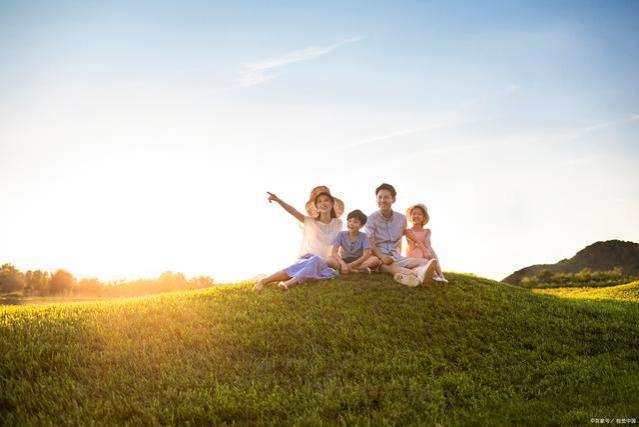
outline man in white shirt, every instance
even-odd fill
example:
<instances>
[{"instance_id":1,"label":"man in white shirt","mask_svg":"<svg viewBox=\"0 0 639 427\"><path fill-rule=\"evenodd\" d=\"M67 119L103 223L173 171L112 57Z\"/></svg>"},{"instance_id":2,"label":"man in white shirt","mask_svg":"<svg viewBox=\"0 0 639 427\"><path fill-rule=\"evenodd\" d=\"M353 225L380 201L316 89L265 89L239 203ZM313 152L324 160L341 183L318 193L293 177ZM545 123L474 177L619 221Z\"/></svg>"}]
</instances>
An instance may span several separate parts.
<instances>
[{"instance_id":1,"label":"man in white shirt","mask_svg":"<svg viewBox=\"0 0 639 427\"><path fill-rule=\"evenodd\" d=\"M391 209L396 199L396 189L391 185L383 182L375 191L378 206L380 209L369 216L366 226L366 232L369 237L374 255L381 260L380 271L392 274L395 280L410 287L414 287L420 284L428 284L436 269L436 260L430 260L404 257L400 254L398 249L407 226L407 221L404 215Z\"/></svg>"}]
</instances>

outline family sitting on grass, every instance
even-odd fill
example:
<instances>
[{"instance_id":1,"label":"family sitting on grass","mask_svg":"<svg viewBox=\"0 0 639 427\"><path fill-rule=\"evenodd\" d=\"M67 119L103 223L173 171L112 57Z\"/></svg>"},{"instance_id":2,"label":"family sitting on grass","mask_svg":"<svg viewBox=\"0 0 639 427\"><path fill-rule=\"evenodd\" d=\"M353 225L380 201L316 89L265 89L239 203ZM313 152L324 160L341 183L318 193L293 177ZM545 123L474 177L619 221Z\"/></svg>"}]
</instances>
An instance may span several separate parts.
<instances>
[{"instance_id":1,"label":"family sitting on grass","mask_svg":"<svg viewBox=\"0 0 639 427\"><path fill-rule=\"evenodd\" d=\"M330 194L328 187L320 186L313 189L306 205L307 217L272 193L268 193L268 202L278 202L284 209L298 220L303 231L303 239L298 260L290 266L258 281L252 289L260 291L266 283L277 282L278 287L283 290L308 280L332 279L340 274L382 272L391 274L397 282L410 287L428 284L431 280L447 282L440 268L438 258L430 243L430 230L423 227L430 221L427 209L422 203L409 207L406 214L413 224L412 228L407 228L407 218L402 214L391 209L396 199L396 189L391 185L385 183L376 188L375 193L379 210L367 217L361 210L354 210L347 215L347 230L342 232L343 222L339 218L344 212L344 202ZM402 256L398 250L404 235L408 243L407 256Z\"/></svg>"}]
</instances>

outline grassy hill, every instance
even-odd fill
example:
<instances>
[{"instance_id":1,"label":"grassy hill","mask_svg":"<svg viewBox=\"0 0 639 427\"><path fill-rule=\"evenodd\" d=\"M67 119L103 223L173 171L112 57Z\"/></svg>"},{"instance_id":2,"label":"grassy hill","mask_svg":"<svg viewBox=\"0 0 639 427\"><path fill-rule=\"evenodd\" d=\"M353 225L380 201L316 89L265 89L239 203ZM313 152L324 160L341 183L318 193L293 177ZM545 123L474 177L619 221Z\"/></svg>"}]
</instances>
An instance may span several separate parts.
<instances>
[{"instance_id":1,"label":"grassy hill","mask_svg":"<svg viewBox=\"0 0 639 427\"><path fill-rule=\"evenodd\" d=\"M634 276L639 275L639 244L634 242L614 240L596 242L579 251L571 259L564 259L554 264L539 264L526 267L515 272L503 279L503 283L518 284L526 277L533 277L545 270L555 273L577 273L586 268L596 272L603 272L619 268L627 275Z\"/></svg>"},{"instance_id":2,"label":"grassy hill","mask_svg":"<svg viewBox=\"0 0 639 427\"><path fill-rule=\"evenodd\" d=\"M591 418L639 418L639 302L636 297L605 301L570 299L536 293L473 276L449 274L450 284L411 289L393 283L387 276L354 276L300 286L284 293L270 288L258 293L251 292L249 284L226 285L200 291L98 302L26 307L0 306L0 422L4 424L130 424L347 425L534 425L589 424Z\"/></svg>"}]
</instances>

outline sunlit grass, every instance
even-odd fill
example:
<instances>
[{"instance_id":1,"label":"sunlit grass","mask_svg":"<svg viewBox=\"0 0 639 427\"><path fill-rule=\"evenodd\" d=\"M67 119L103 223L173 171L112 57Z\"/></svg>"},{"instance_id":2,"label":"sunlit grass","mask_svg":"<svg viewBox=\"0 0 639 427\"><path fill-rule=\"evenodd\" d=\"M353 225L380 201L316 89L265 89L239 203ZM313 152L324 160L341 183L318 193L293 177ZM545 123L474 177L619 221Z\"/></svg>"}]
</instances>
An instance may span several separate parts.
<instances>
[{"instance_id":1,"label":"sunlit grass","mask_svg":"<svg viewBox=\"0 0 639 427\"><path fill-rule=\"evenodd\" d=\"M255 294L248 283L221 286L199 291L96 302L46 306L0 307L0 422L7 424L181 424L302 425L337 424L389 425L423 424L462 425L513 424L517 425L588 424L591 417L636 417L639 404L638 305L615 301L583 301L536 294L481 278L452 274L448 285L435 284L427 288L408 289L383 276L352 276L320 283L310 283L283 293L271 288Z\"/></svg>"},{"instance_id":2,"label":"sunlit grass","mask_svg":"<svg viewBox=\"0 0 639 427\"><path fill-rule=\"evenodd\" d=\"M604 288L582 287L578 288L573 287L548 289L534 289L535 293L559 296L565 298L600 300L630 301L639 303L639 281L626 284Z\"/></svg>"}]
</instances>

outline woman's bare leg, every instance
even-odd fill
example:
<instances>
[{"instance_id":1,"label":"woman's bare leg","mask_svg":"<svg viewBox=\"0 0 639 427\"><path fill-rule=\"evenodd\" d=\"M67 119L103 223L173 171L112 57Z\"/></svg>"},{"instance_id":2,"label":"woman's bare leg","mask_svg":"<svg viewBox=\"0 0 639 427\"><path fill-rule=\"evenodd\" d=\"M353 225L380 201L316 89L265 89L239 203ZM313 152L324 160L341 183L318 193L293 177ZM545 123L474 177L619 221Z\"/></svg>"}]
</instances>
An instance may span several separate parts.
<instances>
[{"instance_id":1,"label":"woman's bare leg","mask_svg":"<svg viewBox=\"0 0 639 427\"><path fill-rule=\"evenodd\" d=\"M280 281L277 286L280 290L284 291L288 290L291 286L295 286L299 283L298 279L294 277L291 278L285 281Z\"/></svg>"},{"instance_id":2,"label":"woman's bare leg","mask_svg":"<svg viewBox=\"0 0 639 427\"><path fill-rule=\"evenodd\" d=\"M283 282L287 287L290 287L295 285L299 283L297 278L293 277Z\"/></svg>"},{"instance_id":3,"label":"woman's bare leg","mask_svg":"<svg viewBox=\"0 0 639 427\"><path fill-rule=\"evenodd\" d=\"M277 281L282 281L290 279L290 276L283 271L279 271L277 272L272 274L260 280L255 284L253 288L254 290L258 290L260 289L266 284Z\"/></svg>"}]
</instances>

